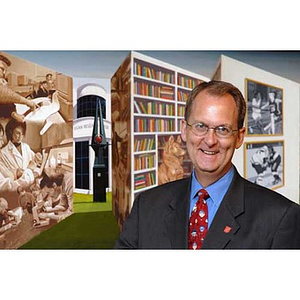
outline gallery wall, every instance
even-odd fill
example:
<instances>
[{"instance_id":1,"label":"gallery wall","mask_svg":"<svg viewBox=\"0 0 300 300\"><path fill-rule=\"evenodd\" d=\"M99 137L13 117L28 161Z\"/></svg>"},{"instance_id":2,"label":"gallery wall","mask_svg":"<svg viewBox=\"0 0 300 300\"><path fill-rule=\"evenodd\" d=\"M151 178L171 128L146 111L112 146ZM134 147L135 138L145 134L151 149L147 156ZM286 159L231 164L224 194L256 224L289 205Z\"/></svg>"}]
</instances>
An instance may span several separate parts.
<instances>
[{"instance_id":1,"label":"gallery wall","mask_svg":"<svg viewBox=\"0 0 300 300\"><path fill-rule=\"evenodd\" d=\"M0 249L16 249L43 231L48 229L73 213L73 117L72 78L61 73L0 51L0 122L1 126L0 135L1 139L0 150Z\"/></svg>"},{"instance_id":2,"label":"gallery wall","mask_svg":"<svg viewBox=\"0 0 300 300\"><path fill-rule=\"evenodd\" d=\"M284 147L283 152L282 164L283 172L282 184L273 189L289 198L295 202L299 203L299 115L300 89L300 84L257 68L222 55L218 64L214 78L230 82L239 88L246 99L246 79L258 82L259 85L266 85L282 91L282 106L283 134L262 134L255 135L247 134L245 138L245 143L261 143L274 144L278 141L283 142ZM235 154L233 161L242 176L246 174L246 168L245 161L247 158L245 147L241 147ZM268 172L271 173L270 169Z\"/></svg>"}]
</instances>

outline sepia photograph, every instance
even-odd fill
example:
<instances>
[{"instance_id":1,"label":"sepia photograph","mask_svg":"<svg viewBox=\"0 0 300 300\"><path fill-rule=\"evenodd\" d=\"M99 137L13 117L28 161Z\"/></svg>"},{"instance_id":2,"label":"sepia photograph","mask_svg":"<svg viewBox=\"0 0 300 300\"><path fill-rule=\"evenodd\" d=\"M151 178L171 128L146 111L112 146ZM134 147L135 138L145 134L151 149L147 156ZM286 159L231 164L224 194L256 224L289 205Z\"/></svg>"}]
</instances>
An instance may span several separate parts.
<instances>
[{"instance_id":1,"label":"sepia photograph","mask_svg":"<svg viewBox=\"0 0 300 300\"><path fill-rule=\"evenodd\" d=\"M17 249L35 237L69 216L73 213L73 119L72 90L72 78L61 73L2 52L0 52L0 249Z\"/></svg>"}]
</instances>

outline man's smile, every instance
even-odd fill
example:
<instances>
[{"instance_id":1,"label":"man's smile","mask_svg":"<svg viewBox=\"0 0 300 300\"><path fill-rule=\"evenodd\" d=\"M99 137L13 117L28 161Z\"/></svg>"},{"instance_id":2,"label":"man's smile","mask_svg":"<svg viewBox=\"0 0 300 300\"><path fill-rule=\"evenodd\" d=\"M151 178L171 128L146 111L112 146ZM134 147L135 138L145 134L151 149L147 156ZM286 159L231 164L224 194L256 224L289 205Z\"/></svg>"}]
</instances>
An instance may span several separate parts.
<instances>
[{"instance_id":1,"label":"man's smile","mask_svg":"<svg viewBox=\"0 0 300 300\"><path fill-rule=\"evenodd\" d=\"M211 151L200 149L200 152L201 150L204 154L209 155L215 155L219 153L218 151Z\"/></svg>"}]
</instances>

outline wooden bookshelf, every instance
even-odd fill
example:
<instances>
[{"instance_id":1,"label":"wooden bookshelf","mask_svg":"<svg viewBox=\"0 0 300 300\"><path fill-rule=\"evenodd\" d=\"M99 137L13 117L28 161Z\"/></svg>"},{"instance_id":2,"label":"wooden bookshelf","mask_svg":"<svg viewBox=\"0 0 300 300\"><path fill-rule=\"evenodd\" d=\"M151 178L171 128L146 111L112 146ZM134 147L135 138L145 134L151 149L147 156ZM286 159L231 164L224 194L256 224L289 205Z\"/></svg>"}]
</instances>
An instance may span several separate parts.
<instances>
[{"instance_id":1,"label":"wooden bookshelf","mask_svg":"<svg viewBox=\"0 0 300 300\"><path fill-rule=\"evenodd\" d=\"M165 145L171 137L175 140L180 136L180 124L184 116L186 101L192 88L201 82L210 80L202 76L135 52L131 52L113 76L111 80L111 92L112 114L113 154L112 167L113 173L112 192L113 210L120 228L129 213L133 202L138 193L154 187L160 184L159 172ZM192 169L191 163L186 153L185 145L181 144L185 153L183 161L184 176L189 176Z\"/></svg>"}]
</instances>

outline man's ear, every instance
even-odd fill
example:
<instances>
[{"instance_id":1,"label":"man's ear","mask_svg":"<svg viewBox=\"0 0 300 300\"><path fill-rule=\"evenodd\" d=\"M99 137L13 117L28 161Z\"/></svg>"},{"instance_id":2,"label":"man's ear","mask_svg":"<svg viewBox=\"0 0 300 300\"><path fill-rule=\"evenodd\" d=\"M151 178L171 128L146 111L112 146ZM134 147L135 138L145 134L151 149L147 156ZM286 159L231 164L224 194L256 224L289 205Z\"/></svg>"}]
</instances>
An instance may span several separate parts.
<instances>
[{"instance_id":1,"label":"man's ear","mask_svg":"<svg viewBox=\"0 0 300 300\"><path fill-rule=\"evenodd\" d=\"M184 142L186 142L186 126L187 128L186 122L185 120L181 120L181 137Z\"/></svg>"},{"instance_id":2,"label":"man's ear","mask_svg":"<svg viewBox=\"0 0 300 300\"><path fill-rule=\"evenodd\" d=\"M246 130L244 126L243 128L239 129L238 138L236 144L236 149L240 148L240 147L243 143L245 135L245 130Z\"/></svg>"},{"instance_id":3,"label":"man's ear","mask_svg":"<svg viewBox=\"0 0 300 300\"><path fill-rule=\"evenodd\" d=\"M57 188L57 185L54 181L53 186L53 188Z\"/></svg>"}]
</instances>

